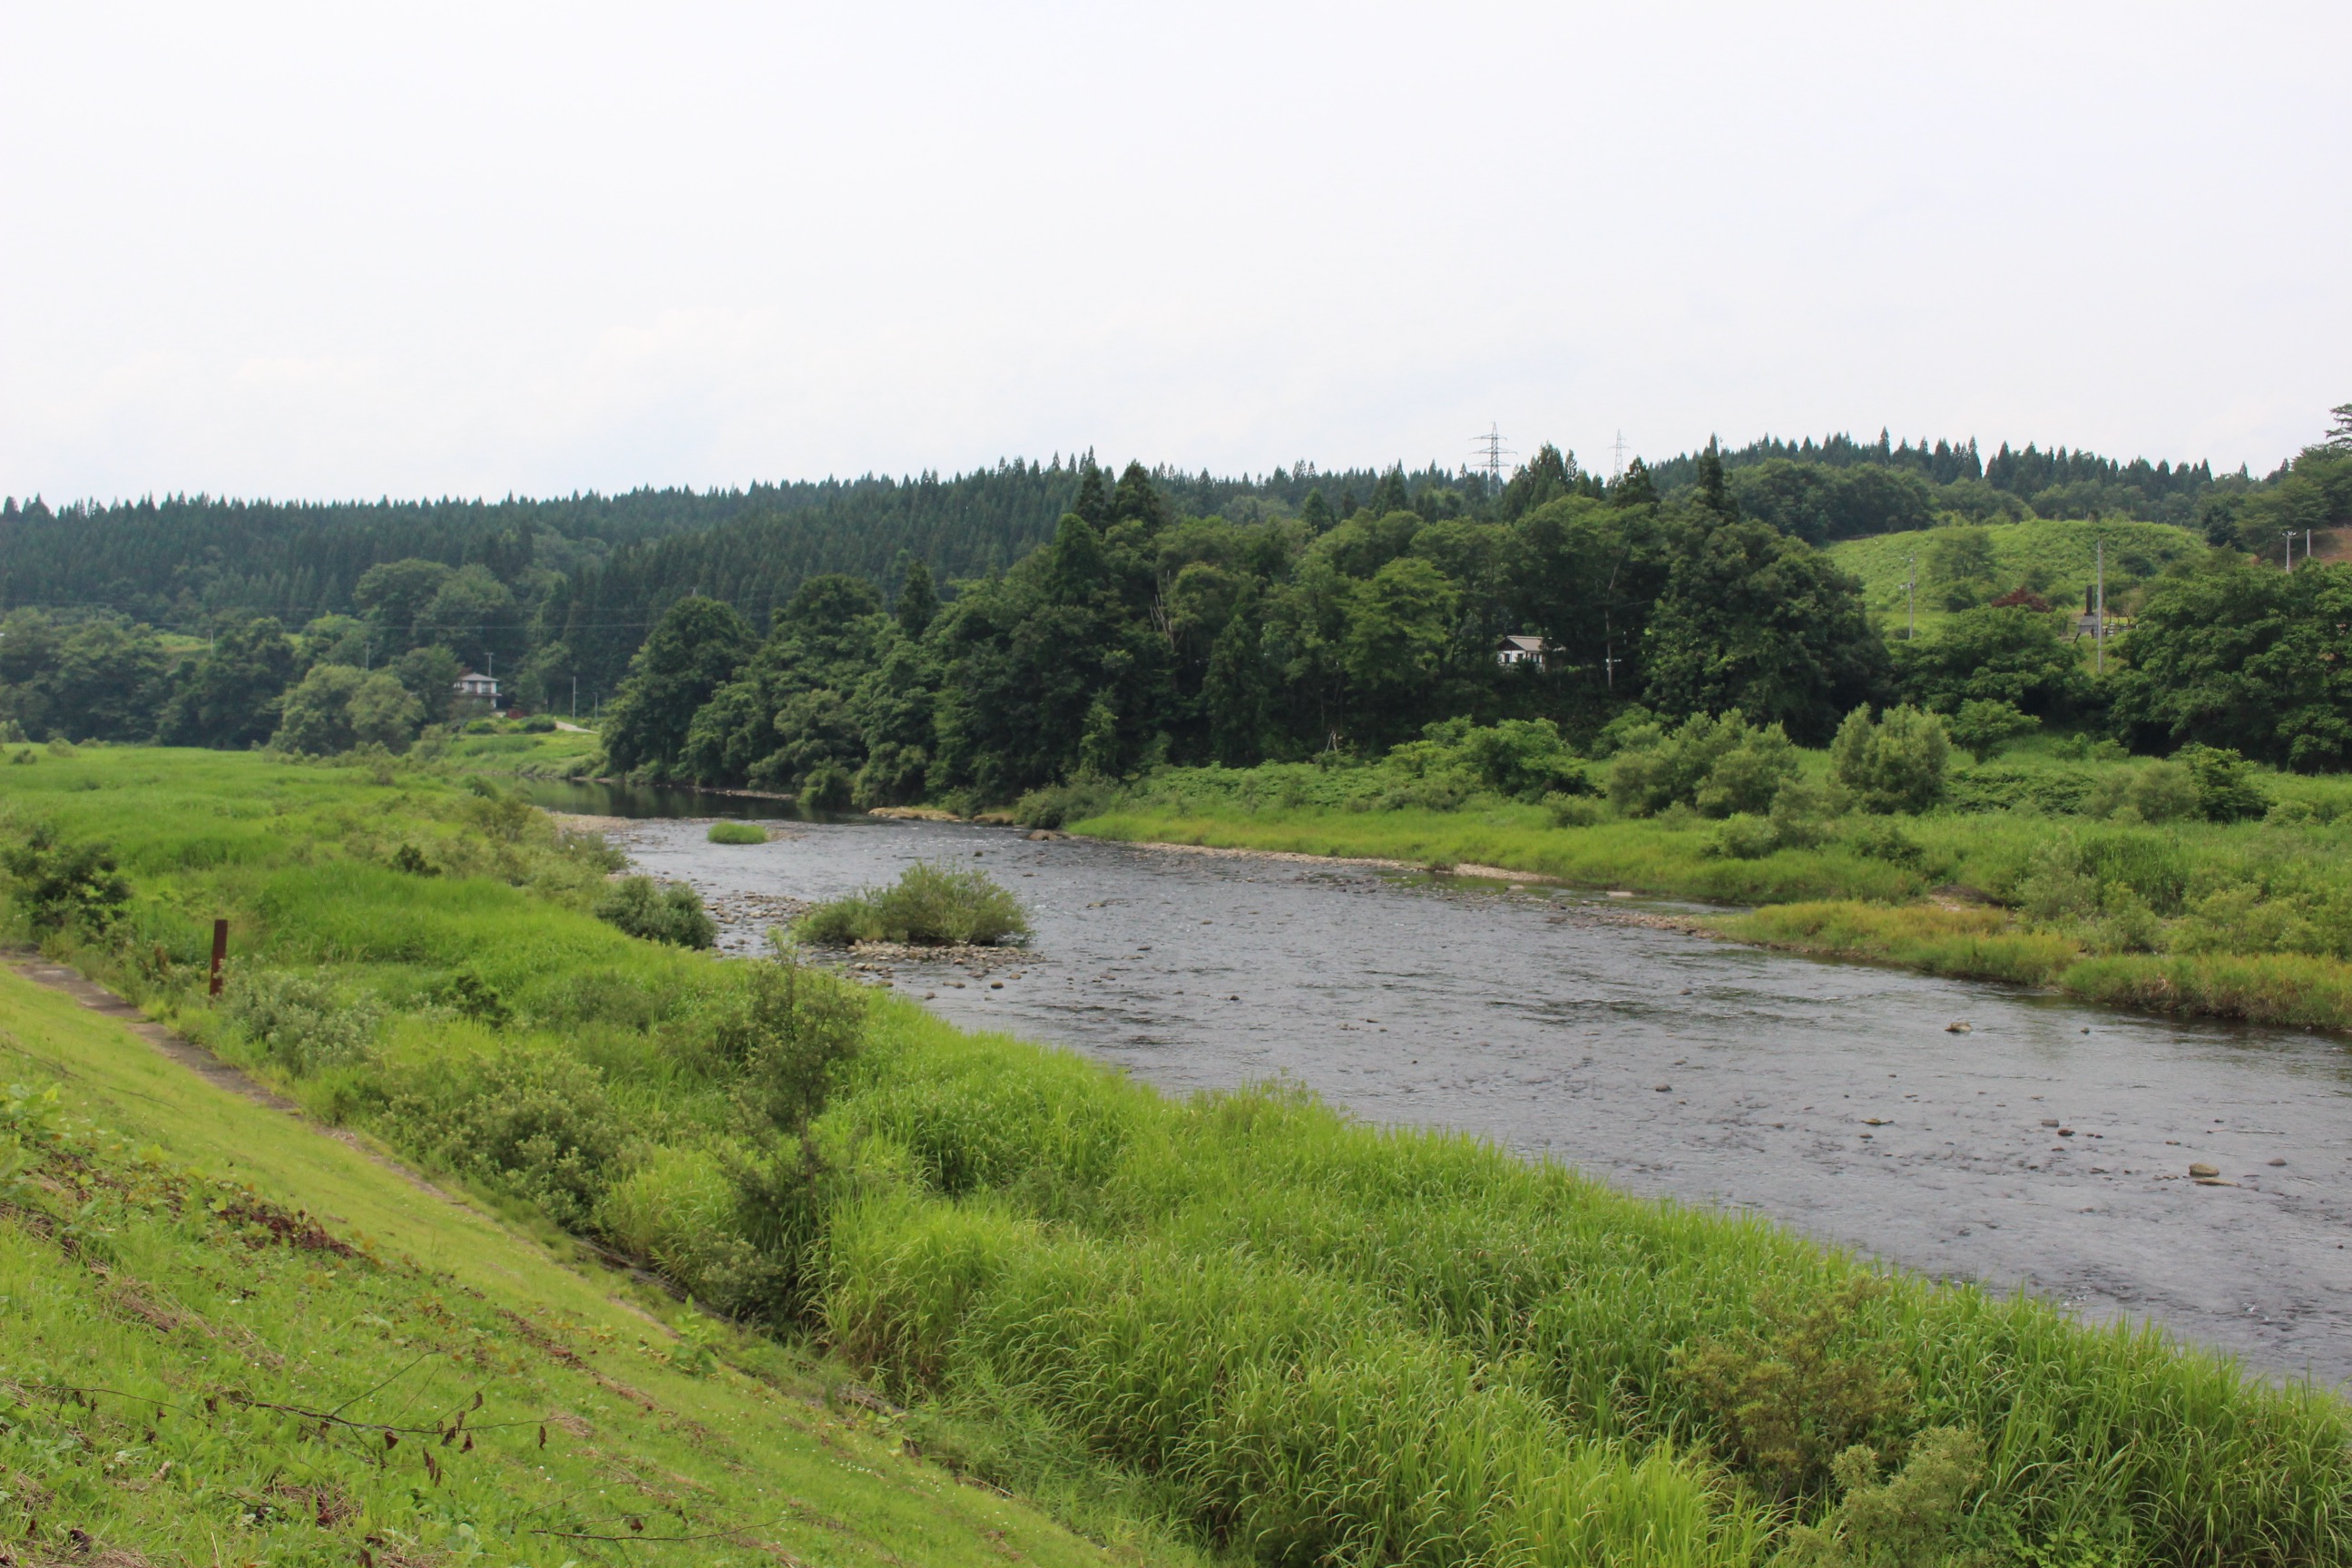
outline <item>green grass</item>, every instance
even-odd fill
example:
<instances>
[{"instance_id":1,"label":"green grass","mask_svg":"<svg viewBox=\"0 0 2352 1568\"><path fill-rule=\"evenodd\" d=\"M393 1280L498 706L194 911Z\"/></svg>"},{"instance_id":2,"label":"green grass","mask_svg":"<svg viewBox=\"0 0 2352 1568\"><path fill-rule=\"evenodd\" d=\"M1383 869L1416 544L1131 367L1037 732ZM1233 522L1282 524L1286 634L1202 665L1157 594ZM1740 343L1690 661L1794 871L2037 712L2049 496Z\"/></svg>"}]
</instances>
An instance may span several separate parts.
<instances>
[{"instance_id":1,"label":"green grass","mask_svg":"<svg viewBox=\"0 0 2352 1568\"><path fill-rule=\"evenodd\" d=\"M1025 940L1030 929L1026 913L1016 898L983 872L918 863L906 868L897 884L866 889L815 906L795 924L793 934L800 941L828 946L882 942L918 945L996 944L1008 939Z\"/></svg>"},{"instance_id":2,"label":"green grass","mask_svg":"<svg viewBox=\"0 0 2352 1568\"><path fill-rule=\"evenodd\" d=\"M0 1214L0 1535L38 1562L135 1552L152 1562L349 1565L370 1542L377 1562L587 1563L609 1549L563 1534L629 1535L632 1517L646 1526L629 1560L651 1563L772 1563L778 1549L814 1563L998 1563L1008 1547L1046 1563L1097 1563L1103 1555L1023 1504L968 1487L906 1456L887 1426L827 1401L844 1373L749 1337L593 1266L470 1203L420 1191L358 1149L201 1080L118 1025L11 974L0 974L0 1084L58 1091L58 1119L81 1136L45 1152L22 1118L1 1118L0 1170L29 1142L35 1155ZM263 1222L302 1210L319 1228L289 1247ZM445 1447L432 1429L464 1414L467 1434ZM339 1414L341 1426L272 1406ZM94 1543L77 1554L68 1534L79 1529Z\"/></svg>"},{"instance_id":3,"label":"green grass","mask_svg":"<svg viewBox=\"0 0 2352 1568\"><path fill-rule=\"evenodd\" d=\"M601 738L592 731L529 732L523 730L520 721L493 721L494 731L484 734L457 733L449 740L444 760L467 769L545 777L569 777L585 773L601 756Z\"/></svg>"},{"instance_id":4,"label":"green grass","mask_svg":"<svg viewBox=\"0 0 2352 1568\"><path fill-rule=\"evenodd\" d=\"M1996 594L2032 581L2053 607L2081 609L2085 587L2093 582L2098 544L2105 542L2110 609L2116 609L2136 582L2154 575L2172 561L2202 552L2205 542L2190 531L2168 524L2120 520L2082 521L2032 519L1985 525L1996 563ZM1863 581L1865 607L1881 625L1898 628L1904 624L1906 592L1915 554L1918 562L1917 620L1921 635L1927 635L1944 616L1928 563L1944 530L1930 530L1840 542L1826 550L1836 565Z\"/></svg>"},{"instance_id":5,"label":"green grass","mask_svg":"<svg viewBox=\"0 0 2352 1568\"><path fill-rule=\"evenodd\" d=\"M752 823L727 820L713 823L706 835L708 841L716 844L740 846L763 844L769 841L769 831L763 826Z\"/></svg>"},{"instance_id":6,"label":"green grass","mask_svg":"<svg viewBox=\"0 0 2352 1568\"><path fill-rule=\"evenodd\" d=\"M801 1347L822 1342L906 1400L917 1444L1134 1550L1258 1562L1764 1564L1801 1519L1859 1529L1828 1460L1853 1442L1899 1466L1958 1428L1982 1443L1983 1466L1933 1531L1998 1562L2301 1564L2352 1562L2352 1426L2333 1396L2264 1384L2150 1331L2086 1328L2045 1304L1889 1276L1753 1219L1637 1199L1462 1137L1363 1128L1293 1089L1172 1100L1070 1055L953 1029L913 1005L808 971L732 963L628 939L585 913L603 880L591 847L562 846L543 820L433 779L214 754L98 750L7 774L9 815L114 841L136 885L121 936L56 938L58 950L361 1132L383 1137L522 1221L546 1214L768 1327L770 1340L722 1337L718 1360L808 1370ZM464 1210L383 1189L363 1204L355 1153L259 1110L114 1100L100 1119L130 1140L169 1136L174 1162L327 1161L343 1186L294 1172L267 1188L421 1269L318 1280L189 1213L123 1217L138 1261L121 1266L221 1331L143 1363L124 1348L152 1331L108 1315L105 1281L19 1263L0 1293L67 1290L39 1318L40 1383L101 1358L151 1399L205 1386L255 1342L285 1360L238 1373L249 1393L322 1410L396 1369L397 1339L465 1350L410 1406L444 1416L480 1386L486 1420L561 1401L590 1421L602 1479L541 1479L536 1441L502 1471L489 1428L441 1487L258 1426L220 1497L314 1462L353 1498L448 1532L463 1510L511 1533L529 1507L639 1484L712 1510L787 1495L843 1523L840 1539L790 1538L811 1562L870 1540L904 1561L957 1561L965 1492L835 1436L846 1475L793 1469L796 1436L698 1399L772 1397L602 1300L602 1280L544 1281L509 1234L470 1214L464 1240L425 1235ZM233 919L236 962L383 1009L388 1022L364 1050L298 1051L205 1003L198 966L212 910ZM164 1506L117 1481L101 1458L139 1436L104 1401L21 1422L11 1393L10 1465L60 1465L126 1542ZM1516 808L1484 814L1349 814L1433 859L1622 842L1662 868L1697 863L1664 824L1580 841ZM496 1340L495 1305L552 1301L599 1373L649 1394L671 1418L640 1421L610 1389ZM1803 880L1845 850L1791 866L1721 862L1713 875ZM1298 847L1350 847L1341 822L1299 823ZM1956 942L1997 935L1958 922L1895 935ZM909 1542L898 1521L921 1518L947 1545ZM491 1476L451 1507L463 1461ZM58 1424L108 1420L85 1449ZM402 844L436 875L387 868ZM46 1035L22 1047L80 1065ZM228 1272L224 1247L270 1279ZM1057 1535L1018 1549L1055 1561Z\"/></svg>"}]
</instances>

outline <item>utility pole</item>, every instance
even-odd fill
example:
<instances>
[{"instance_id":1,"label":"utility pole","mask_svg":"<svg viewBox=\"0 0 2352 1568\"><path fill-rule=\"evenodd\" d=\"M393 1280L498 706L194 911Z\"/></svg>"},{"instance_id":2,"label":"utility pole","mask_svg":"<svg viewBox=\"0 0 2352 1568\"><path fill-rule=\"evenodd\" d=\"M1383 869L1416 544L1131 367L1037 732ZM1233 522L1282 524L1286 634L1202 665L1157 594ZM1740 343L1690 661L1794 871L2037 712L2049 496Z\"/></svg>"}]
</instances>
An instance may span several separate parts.
<instances>
[{"instance_id":1,"label":"utility pole","mask_svg":"<svg viewBox=\"0 0 2352 1568\"><path fill-rule=\"evenodd\" d=\"M577 678L576 673L572 677L571 720L576 722L577 713Z\"/></svg>"},{"instance_id":2,"label":"utility pole","mask_svg":"<svg viewBox=\"0 0 2352 1568\"><path fill-rule=\"evenodd\" d=\"M2290 573L2293 569L2293 559L2292 551L2294 530L2284 531L2284 570Z\"/></svg>"},{"instance_id":3,"label":"utility pole","mask_svg":"<svg viewBox=\"0 0 2352 1568\"><path fill-rule=\"evenodd\" d=\"M1474 452L1477 455L1474 470L1485 474L1489 495L1499 490L1505 457L1517 455L1505 446L1497 425L1490 421L1490 432L1473 437Z\"/></svg>"},{"instance_id":4,"label":"utility pole","mask_svg":"<svg viewBox=\"0 0 2352 1568\"><path fill-rule=\"evenodd\" d=\"M2105 636L2104 607L2104 542L2102 538L2095 542L2095 560L2094 630L2095 647L2095 674L2104 676L2104 646Z\"/></svg>"},{"instance_id":5,"label":"utility pole","mask_svg":"<svg viewBox=\"0 0 2352 1568\"><path fill-rule=\"evenodd\" d=\"M1916 556L1915 552L1909 558L1909 571L1906 582L1906 642L1916 639Z\"/></svg>"}]
</instances>

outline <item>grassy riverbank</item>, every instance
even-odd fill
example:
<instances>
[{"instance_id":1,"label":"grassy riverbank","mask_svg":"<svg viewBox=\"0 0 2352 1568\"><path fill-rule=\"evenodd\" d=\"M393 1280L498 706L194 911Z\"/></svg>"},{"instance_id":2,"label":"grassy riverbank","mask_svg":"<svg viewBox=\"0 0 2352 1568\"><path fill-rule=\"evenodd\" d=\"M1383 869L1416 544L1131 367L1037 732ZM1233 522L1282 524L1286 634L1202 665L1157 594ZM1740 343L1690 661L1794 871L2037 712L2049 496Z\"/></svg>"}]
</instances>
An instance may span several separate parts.
<instances>
[{"instance_id":1,"label":"grassy riverbank","mask_svg":"<svg viewBox=\"0 0 2352 1568\"><path fill-rule=\"evenodd\" d=\"M1287 1090L1172 1100L1065 1053L952 1029L911 1004L792 966L730 963L626 937L592 914L607 862L593 842L559 840L542 816L423 773L279 764L257 756L123 750L51 755L6 777L5 840L47 825L53 846L110 845L130 886L110 923L51 934L51 948L279 1083L320 1114L363 1129L524 1220L562 1226L641 1261L781 1344L828 1346L908 1402L919 1443L1139 1551L1202 1550L1237 1562L1740 1563L1847 1562L2280 1564L2352 1562L2352 1420L2332 1396L2269 1387L2151 1334L2087 1330L2044 1305L1890 1278L1756 1221L1636 1200L1461 1138L1363 1129ZM200 966L214 910L231 917L236 970L226 1006L204 999Z\"/></svg>"},{"instance_id":2,"label":"grassy riverbank","mask_svg":"<svg viewBox=\"0 0 2352 1568\"><path fill-rule=\"evenodd\" d=\"M1950 788L1966 808L1880 817L1859 814L1811 823L1802 841L1743 850L1724 825L1683 809L1634 818L1586 800L1566 811L1477 796L1446 807L1314 798L1315 769L1171 770L1096 803L1074 830L1118 839L1505 868L1581 886L1759 907L1707 922L1723 935L1813 953L1895 963L1943 974L2053 986L2091 1000L2270 1023L2352 1029L2352 790L2341 780L2269 776L2274 808L2261 821L2145 823L2135 810L2090 816L2069 804L2124 791L2147 765L2032 746L1991 766L1956 769ZM1822 753L1799 753L1804 779L1818 784L1828 765Z\"/></svg>"},{"instance_id":3,"label":"grassy riverbank","mask_svg":"<svg viewBox=\"0 0 2352 1568\"><path fill-rule=\"evenodd\" d=\"M633 1563L710 1565L777 1562L996 1563L1012 1549L1036 1562L1074 1565L1108 1559L1033 1509L952 1479L908 1455L895 1431L841 1398L845 1370L740 1332L588 1262L543 1224L503 1222L482 1207L425 1192L358 1149L198 1078L112 1021L12 974L0 973L0 1539L32 1563L267 1563L287 1568L428 1563L579 1563L625 1538Z\"/></svg>"}]
</instances>

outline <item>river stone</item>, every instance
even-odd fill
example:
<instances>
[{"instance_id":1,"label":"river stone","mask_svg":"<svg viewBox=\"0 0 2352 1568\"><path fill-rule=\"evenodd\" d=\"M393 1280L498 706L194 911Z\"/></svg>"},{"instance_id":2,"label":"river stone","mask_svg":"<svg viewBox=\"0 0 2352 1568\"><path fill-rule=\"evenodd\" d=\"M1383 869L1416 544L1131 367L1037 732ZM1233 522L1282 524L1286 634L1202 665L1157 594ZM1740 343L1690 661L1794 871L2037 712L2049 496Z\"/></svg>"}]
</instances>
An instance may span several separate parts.
<instances>
[{"instance_id":1,"label":"river stone","mask_svg":"<svg viewBox=\"0 0 2352 1568\"><path fill-rule=\"evenodd\" d=\"M2189 1173L2192 1178L2204 1179L2218 1177L2220 1173L2217 1167L2210 1163L2200 1162L2189 1164Z\"/></svg>"},{"instance_id":2,"label":"river stone","mask_svg":"<svg viewBox=\"0 0 2352 1568\"><path fill-rule=\"evenodd\" d=\"M1946 1025L1946 1032L1958 1034L1972 1033L1972 1025L1965 1020L1957 1020Z\"/></svg>"}]
</instances>

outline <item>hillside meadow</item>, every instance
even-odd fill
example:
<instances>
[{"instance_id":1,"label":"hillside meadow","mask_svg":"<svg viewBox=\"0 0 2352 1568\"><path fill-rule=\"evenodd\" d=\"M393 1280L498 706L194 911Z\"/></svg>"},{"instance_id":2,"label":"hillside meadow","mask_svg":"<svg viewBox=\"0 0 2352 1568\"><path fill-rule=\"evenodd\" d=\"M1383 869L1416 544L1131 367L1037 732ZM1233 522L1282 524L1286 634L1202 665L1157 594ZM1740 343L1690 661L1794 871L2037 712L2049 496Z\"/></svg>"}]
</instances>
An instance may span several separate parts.
<instances>
[{"instance_id":1,"label":"hillside meadow","mask_svg":"<svg viewBox=\"0 0 2352 1568\"><path fill-rule=\"evenodd\" d=\"M1463 1137L1364 1127L1287 1087L1174 1100L1065 1052L951 1028L914 1005L784 959L734 963L627 935L599 917L614 857L489 785L414 767L294 765L263 756L114 748L48 752L0 774L18 931L276 1084L322 1120L374 1138L520 1225L548 1226L655 1272L732 1325L660 1344L640 1387L660 1399L698 1381L694 1340L746 1355L837 1357L908 1410L898 1427L927 1454L1025 1497L1118 1549L1266 1563L2306 1564L2352 1560L2352 1428L2333 1394L2270 1384L2148 1330L2083 1326L2050 1305L1884 1272L1753 1219L1637 1199ZM66 1440L60 1417L34 1391L71 1378L9 1376L0 1458L55 1496L111 1497L105 1443ZM48 1310L40 1355L79 1366L155 1331L61 1305ZM142 1269L176 1280L170 1248L218 1246L205 1220L169 1206L121 1221ZM396 1305L406 1278L273 1265L269 1312L305 1289ZM63 1187L0 1219L10 1257L37 1262ZM149 1361L132 1394L179 1404L221 1367ZM213 913L231 919L232 975L220 1005L205 998L202 967ZM441 1432L468 1389L455 1371L418 1394L408 1425ZM485 1424L546 1403L533 1385L478 1380ZM189 1117L115 1104L117 1139L160 1136ZM1506 814L1457 846L1492 859L1534 825ZM225 1276L186 1298L207 1321L238 1321ZM343 1197L301 1198L299 1173L270 1201L351 1217ZM736 1455L738 1487L773 1485L767 1458ZM53 1159L17 1111L10 1157ZM507 1518L562 1489L520 1476ZM134 1160L92 1131L91 1169ZM459 1324L489 1331L472 1303L441 1292ZM356 1457L333 1484L374 1499ZM487 1431L449 1469L513 1438ZM858 1502L824 1504L856 1532Z\"/></svg>"}]
</instances>

